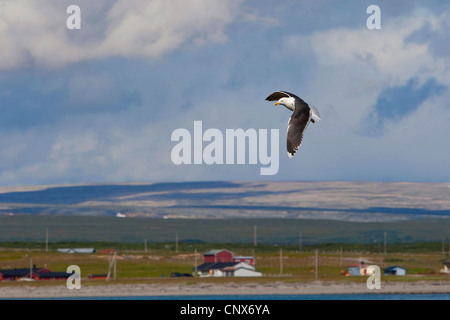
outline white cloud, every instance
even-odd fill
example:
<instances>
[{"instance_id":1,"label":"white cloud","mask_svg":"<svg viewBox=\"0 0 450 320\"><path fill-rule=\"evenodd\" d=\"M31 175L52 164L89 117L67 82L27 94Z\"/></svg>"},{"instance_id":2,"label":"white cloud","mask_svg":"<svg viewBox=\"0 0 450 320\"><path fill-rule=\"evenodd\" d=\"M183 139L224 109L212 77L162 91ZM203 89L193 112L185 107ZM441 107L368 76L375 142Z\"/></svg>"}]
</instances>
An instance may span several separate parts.
<instances>
[{"instance_id":1,"label":"white cloud","mask_svg":"<svg viewBox=\"0 0 450 320\"><path fill-rule=\"evenodd\" d=\"M368 30L363 27L355 29L341 28L318 32L304 36L289 36L285 38L284 47L291 51L296 47L306 54L314 59L317 65L316 71L312 74L309 89L316 94L321 103L332 105L341 111L348 112L348 120L354 123L358 122L367 115L370 107L374 105L380 92L388 87L394 87L403 86L413 78L419 87L431 78L444 85L450 85L450 58L435 56L431 50L428 42L407 42L408 37L427 25L431 25L434 30L440 30L440 24L444 22L443 15L450 17L450 12L436 16L428 12L419 12L410 16L393 19L382 25L382 30Z\"/></svg>"},{"instance_id":2,"label":"white cloud","mask_svg":"<svg viewBox=\"0 0 450 320\"><path fill-rule=\"evenodd\" d=\"M238 46L234 40L209 50L187 50L169 57L157 65L136 61L118 64L115 59L105 62L82 65L73 72L68 68L69 75L42 82L39 90L51 94L54 90L64 106L71 109L56 115L55 122L42 124L26 133L6 129L0 143L0 182L4 185L133 181L268 179L259 175L259 166L174 166L170 159L172 130L183 127L192 130L193 120L202 120L205 128L255 128L280 129L280 172L272 179L398 179L437 180L444 179L440 171L450 159L445 143L449 136L450 110L448 104L448 91L439 97L424 101L418 109L397 123L387 122L385 135L378 137L360 136L358 130L384 88L403 85L413 78L424 82L431 78L444 85L450 85L449 55L437 56L426 41L407 41L408 37L430 23L433 32L442 33L445 13L438 16L428 13L383 20L382 31L368 31L363 23L359 28L341 28L298 35L299 27L285 33L268 32L266 37L256 37L250 32L239 30L237 39L250 47ZM84 18L81 32L70 33L65 27L67 1L60 5L58 0L49 0L38 5L36 1L19 0L11 1L0 0L0 69L39 65L56 67L79 61L117 56L156 59L180 47L227 42L227 27L238 19L274 26L274 22L257 16L254 11L242 12L241 0L199 1L150 1L124 0L88 2L79 1ZM288 159L284 150L286 125L290 112L263 100L273 90L284 89L289 87L320 110L323 120L308 127L302 148L294 159ZM234 73L240 76L239 85L224 87ZM126 93L136 90L142 98L142 103L136 103ZM272 46L284 34L283 50ZM261 55L248 55L254 44ZM272 77L258 71L262 69L270 70ZM428 164L432 164L431 170L421 171ZM157 11L162 20L153 19ZM0 94L8 95L8 86ZM183 76L176 75L181 68L184 72ZM232 67L244 69L241 74ZM85 7L95 9L95 15ZM24 12L14 16L11 12Z\"/></svg>"},{"instance_id":3,"label":"white cloud","mask_svg":"<svg viewBox=\"0 0 450 320\"><path fill-rule=\"evenodd\" d=\"M436 14L425 12L417 12L410 16L394 18L383 23L381 30L373 31L361 27L357 28L340 28L317 32L307 35L286 35L283 44L289 58L294 59L289 52L299 54L315 62L313 70L308 74L309 83L301 89L311 97L309 102L315 104L321 112L323 120L314 129L308 128L307 139L302 147L309 171L315 174L307 177L313 179L361 179L374 180L378 179L417 180L425 181L442 179L442 171L450 159L449 149L444 146L450 135L447 123L450 118L450 106L448 102L448 89L440 96L435 96L425 100L418 109L399 121L388 121L383 135L376 137L360 136L368 117L380 94L385 88L403 86L413 78L419 87L432 78L439 84L448 86L450 77L450 59L446 56L438 56L431 50L429 41L408 41L408 37L431 24L433 32L440 32L442 23L446 21L443 16L450 17L450 12Z\"/></svg>"},{"instance_id":4,"label":"white cloud","mask_svg":"<svg viewBox=\"0 0 450 320\"><path fill-rule=\"evenodd\" d=\"M63 3L54 0L42 2L30 0L20 0L16 1L0 0L0 69L8 69L36 63L41 67L56 67L86 59L92 59L116 56L158 58L167 53L172 51L187 42L198 44L213 43L223 43L226 39L224 29L235 20L242 0L173 0L169 1L163 0L142 1L138 0L123 0L109 1L110 7L93 5L86 2L81 6L82 22L82 30L67 30L66 25L67 14ZM103 21L106 25L99 29L93 21L83 21L84 17L95 20L89 13L92 6L96 10L107 10L98 14L106 17Z\"/></svg>"},{"instance_id":5,"label":"white cloud","mask_svg":"<svg viewBox=\"0 0 450 320\"><path fill-rule=\"evenodd\" d=\"M330 31L317 33L312 36L311 44L315 52L318 63L323 66L339 66L346 65L361 68L368 73L377 72L382 80L392 85L401 85L413 77L425 79L438 69L426 43L407 43L406 39L414 32L420 29L430 21L437 21L436 17L430 14L426 16L401 17L389 22L380 30L369 30L362 28L355 30L351 30L343 28Z\"/></svg>"}]
</instances>

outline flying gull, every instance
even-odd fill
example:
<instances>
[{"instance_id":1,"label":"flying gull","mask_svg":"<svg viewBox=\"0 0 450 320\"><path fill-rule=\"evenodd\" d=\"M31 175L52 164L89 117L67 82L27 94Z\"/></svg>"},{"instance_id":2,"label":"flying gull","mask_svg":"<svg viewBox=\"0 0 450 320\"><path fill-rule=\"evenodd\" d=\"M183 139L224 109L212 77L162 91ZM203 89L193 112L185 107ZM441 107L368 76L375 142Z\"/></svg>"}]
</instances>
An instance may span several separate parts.
<instances>
[{"instance_id":1,"label":"flying gull","mask_svg":"<svg viewBox=\"0 0 450 320\"><path fill-rule=\"evenodd\" d=\"M282 105L293 112L288 124L287 135L287 148L288 156L292 159L302 142L303 138L303 134L311 120L312 124L321 119L317 109L309 105L302 99L295 95L285 91L276 91L266 98L267 101L277 101L274 105Z\"/></svg>"}]
</instances>

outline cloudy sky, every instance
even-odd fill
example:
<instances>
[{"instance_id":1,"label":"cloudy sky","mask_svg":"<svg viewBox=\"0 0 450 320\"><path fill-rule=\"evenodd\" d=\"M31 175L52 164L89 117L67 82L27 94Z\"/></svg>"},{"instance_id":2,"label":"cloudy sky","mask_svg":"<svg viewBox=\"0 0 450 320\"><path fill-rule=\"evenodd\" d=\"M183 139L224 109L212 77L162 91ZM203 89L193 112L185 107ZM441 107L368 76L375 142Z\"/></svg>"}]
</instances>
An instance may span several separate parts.
<instances>
[{"instance_id":1,"label":"cloudy sky","mask_svg":"<svg viewBox=\"0 0 450 320\"><path fill-rule=\"evenodd\" d=\"M340 180L449 182L450 178L450 5L447 1L393 1L195 0L122 0L70 1L0 0L0 186L55 184L211 180ZM279 129L280 134L279 171L275 176L260 176L260 165L174 165L170 153L177 142L171 142L171 133L178 128L185 128L192 132L195 120L201 120L205 129ZM295 93L320 110L322 121L308 127L302 146L294 158L289 159L285 151L286 126L291 112L264 100L270 93L280 89ZM381 30L370 30L366 28L367 6L377 4L381 9ZM66 7L76 3L81 9L81 30L68 30Z\"/></svg>"}]
</instances>

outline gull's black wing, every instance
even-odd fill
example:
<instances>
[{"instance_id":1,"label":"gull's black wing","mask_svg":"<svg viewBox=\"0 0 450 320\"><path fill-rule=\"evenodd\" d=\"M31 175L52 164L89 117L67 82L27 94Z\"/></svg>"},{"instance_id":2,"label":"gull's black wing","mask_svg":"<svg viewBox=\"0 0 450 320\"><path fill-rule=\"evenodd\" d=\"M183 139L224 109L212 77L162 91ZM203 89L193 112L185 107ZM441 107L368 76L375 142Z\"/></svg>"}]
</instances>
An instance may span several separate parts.
<instances>
[{"instance_id":1,"label":"gull's black wing","mask_svg":"<svg viewBox=\"0 0 450 320\"><path fill-rule=\"evenodd\" d=\"M289 157L293 157L301 145L303 138L303 134L307 127L311 117L311 112L310 108L296 108L291 117L289 121L287 136L287 150Z\"/></svg>"},{"instance_id":2,"label":"gull's black wing","mask_svg":"<svg viewBox=\"0 0 450 320\"><path fill-rule=\"evenodd\" d=\"M308 104L306 102L296 95L285 91L280 90L273 93L264 100L271 101L277 101L282 98L284 97L288 98L291 97L295 98L296 102L296 105L302 106L304 105L308 106Z\"/></svg>"},{"instance_id":3,"label":"gull's black wing","mask_svg":"<svg viewBox=\"0 0 450 320\"><path fill-rule=\"evenodd\" d=\"M289 98L287 97L292 97L293 95L287 92L283 91L276 91L266 98L265 100L270 101L278 101L280 99L284 97Z\"/></svg>"}]
</instances>

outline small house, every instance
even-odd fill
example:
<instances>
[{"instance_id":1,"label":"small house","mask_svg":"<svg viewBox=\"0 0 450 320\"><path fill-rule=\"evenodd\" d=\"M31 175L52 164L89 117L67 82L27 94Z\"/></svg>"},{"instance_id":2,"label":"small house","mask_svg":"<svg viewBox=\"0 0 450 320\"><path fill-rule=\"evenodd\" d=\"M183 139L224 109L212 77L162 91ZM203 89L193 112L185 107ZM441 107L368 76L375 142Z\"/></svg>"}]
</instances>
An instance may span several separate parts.
<instances>
[{"instance_id":1,"label":"small house","mask_svg":"<svg viewBox=\"0 0 450 320\"><path fill-rule=\"evenodd\" d=\"M250 265L243 263L245 264L237 264L239 265L235 266L233 276L236 277L261 277L262 275L262 273L258 271L257 271L253 268L249 268Z\"/></svg>"},{"instance_id":2,"label":"small house","mask_svg":"<svg viewBox=\"0 0 450 320\"><path fill-rule=\"evenodd\" d=\"M232 252L222 249L220 250L211 250L204 253L204 263L197 267L198 275L202 277L208 276L223 277L234 276L236 277L241 276L245 277L262 276L262 273L255 271L255 260L253 256L235 256Z\"/></svg>"},{"instance_id":3,"label":"small house","mask_svg":"<svg viewBox=\"0 0 450 320\"><path fill-rule=\"evenodd\" d=\"M448 260L443 261L444 268L439 271L442 273L446 273L446 274L450 273L450 259L446 259Z\"/></svg>"},{"instance_id":4,"label":"small house","mask_svg":"<svg viewBox=\"0 0 450 320\"><path fill-rule=\"evenodd\" d=\"M393 275L402 276L406 275L406 269L402 267L398 266L392 266L385 269L384 270L384 274L387 275Z\"/></svg>"},{"instance_id":5,"label":"small house","mask_svg":"<svg viewBox=\"0 0 450 320\"><path fill-rule=\"evenodd\" d=\"M15 268L13 269L8 269L0 270L0 280L4 281L13 280L18 280L28 275L29 277L30 269L31 268ZM33 267L31 271L35 273L37 271L35 267Z\"/></svg>"}]
</instances>

